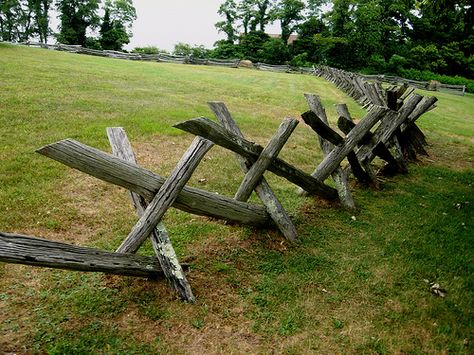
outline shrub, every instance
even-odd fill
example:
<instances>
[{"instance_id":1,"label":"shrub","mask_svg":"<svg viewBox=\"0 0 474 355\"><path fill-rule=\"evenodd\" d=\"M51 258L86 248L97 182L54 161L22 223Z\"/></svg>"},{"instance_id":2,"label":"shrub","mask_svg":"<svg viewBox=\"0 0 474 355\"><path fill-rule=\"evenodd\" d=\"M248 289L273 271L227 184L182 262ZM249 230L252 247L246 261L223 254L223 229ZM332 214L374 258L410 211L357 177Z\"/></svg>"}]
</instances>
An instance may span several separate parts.
<instances>
[{"instance_id":1,"label":"shrub","mask_svg":"<svg viewBox=\"0 0 474 355\"><path fill-rule=\"evenodd\" d=\"M466 91L470 93L474 93L474 80L469 79L459 76L451 76L439 74L434 73L430 71L422 71L414 69L403 69L399 71L399 75L405 78L414 80L425 81L435 80L445 84L452 85L466 85Z\"/></svg>"},{"instance_id":2,"label":"shrub","mask_svg":"<svg viewBox=\"0 0 474 355\"><path fill-rule=\"evenodd\" d=\"M163 53L168 54L168 52L167 51L154 46L147 46L143 47L137 47L132 50L132 52L136 53L147 54L156 54Z\"/></svg>"}]
</instances>

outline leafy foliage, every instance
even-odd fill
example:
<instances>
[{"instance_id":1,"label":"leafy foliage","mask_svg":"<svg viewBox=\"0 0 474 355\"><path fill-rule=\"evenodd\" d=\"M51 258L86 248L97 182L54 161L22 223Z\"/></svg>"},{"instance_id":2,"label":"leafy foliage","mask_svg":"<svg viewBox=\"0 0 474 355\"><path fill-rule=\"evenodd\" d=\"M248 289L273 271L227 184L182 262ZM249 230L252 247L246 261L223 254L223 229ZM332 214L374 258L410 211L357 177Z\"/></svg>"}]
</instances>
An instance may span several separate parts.
<instances>
[{"instance_id":1,"label":"leafy foliage","mask_svg":"<svg viewBox=\"0 0 474 355\"><path fill-rule=\"evenodd\" d=\"M60 14L59 16L60 22L60 31L57 37L59 42L66 44L74 44L85 45L87 37L86 33L89 28L95 28L100 24L100 19L97 13L99 6L99 0L59 0L55 3Z\"/></svg>"}]
</instances>

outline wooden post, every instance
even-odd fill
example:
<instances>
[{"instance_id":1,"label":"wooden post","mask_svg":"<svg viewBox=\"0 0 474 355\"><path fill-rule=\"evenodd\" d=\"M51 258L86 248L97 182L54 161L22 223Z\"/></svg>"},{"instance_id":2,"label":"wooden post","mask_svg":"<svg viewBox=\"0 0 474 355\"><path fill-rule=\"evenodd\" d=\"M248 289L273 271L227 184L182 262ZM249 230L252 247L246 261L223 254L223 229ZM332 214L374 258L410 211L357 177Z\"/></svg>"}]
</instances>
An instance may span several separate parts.
<instances>
[{"instance_id":1,"label":"wooden post","mask_svg":"<svg viewBox=\"0 0 474 355\"><path fill-rule=\"evenodd\" d=\"M165 227L161 222L156 227L152 232L150 236L151 243L163 271L171 286L180 296L185 301L195 303L195 298L169 238L168 233ZM137 164L131 145L123 128L118 127L107 128L107 133L112 149L114 155L133 164ZM130 196L137 212L139 218L142 217L148 205L144 198L134 192L130 192Z\"/></svg>"},{"instance_id":2,"label":"wooden post","mask_svg":"<svg viewBox=\"0 0 474 355\"><path fill-rule=\"evenodd\" d=\"M251 160L256 161L263 150L261 146L251 142L225 129L207 118L202 117L176 124L174 127L193 134L206 138L223 147L233 151ZM268 169L274 173L301 187L309 193L318 195L327 199L333 199L337 198L337 191L311 176L280 159L276 158L271 164Z\"/></svg>"},{"instance_id":3,"label":"wooden post","mask_svg":"<svg viewBox=\"0 0 474 355\"><path fill-rule=\"evenodd\" d=\"M265 206L268 212L275 223L286 239L293 242L297 240L297 232L289 216L272 190L265 178L262 175L262 178L255 188L255 192ZM229 131L242 138L244 138L242 133L232 117L224 103L220 102L209 102L208 104L215 115L222 125ZM253 161L236 153L236 157L240 164L241 168L244 173L248 171L252 164Z\"/></svg>"},{"instance_id":4,"label":"wooden post","mask_svg":"<svg viewBox=\"0 0 474 355\"><path fill-rule=\"evenodd\" d=\"M348 182L347 174L339 165L331 175L335 183L339 198L344 207L350 210L355 210L356 207ZM323 123L328 124L327 116L324 108L318 96L311 94L304 94L311 111L321 119ZM318 134L319 143L324 155L327 156L331 152L334 147L330 142ZM307 118L303 117L306 123L311 126L311 120L309 117L307 123Z\"/></svg>"},{"instance_id":5,"label":"wooden post","mask_svg":"<svg viewBox=\"0 0 474 355\"><path fill-rule=\"evenodd\" d=\"M234 198L239 201L247 201L251 194L257 185L260 179L271 163L276 157L298 124L298 121L290 118L288 118L283 121L275 135L271 139L268 145L263 150L256 162L254 163L245 176Z\"/></svg>"},{"instance_id":6,"label":"wooden post","mask_svg":"<svg viewBox=\"0 0 474 355\"><path fill-rule=\"evenodd\" d=\"M91 147L70 139L66 139L40 148L36 152L102 180L125 188L142 196L148 201L152 199L166 180L157 174ZM231 198L191 187L184 187L172 207L191 213L246 224L258 226L268 226L271 222L270 216L263 207L248 203L236 201Z\"/></svg>"},{"instance_id":7,"label":"wooden post","mask_svg":"<svg viewBox=\"0 0 474 355\"><path fill-rule=\"evenodd\" d=\"M142 216L124 241L117 250L118 253L133 253L137 251L141 245L152 232L167 210L174 202L199 164L201 160L213 145L213 143L201 137L196 137L171 174L166 180L146 209Z\"/></svg>"}]
</instances>

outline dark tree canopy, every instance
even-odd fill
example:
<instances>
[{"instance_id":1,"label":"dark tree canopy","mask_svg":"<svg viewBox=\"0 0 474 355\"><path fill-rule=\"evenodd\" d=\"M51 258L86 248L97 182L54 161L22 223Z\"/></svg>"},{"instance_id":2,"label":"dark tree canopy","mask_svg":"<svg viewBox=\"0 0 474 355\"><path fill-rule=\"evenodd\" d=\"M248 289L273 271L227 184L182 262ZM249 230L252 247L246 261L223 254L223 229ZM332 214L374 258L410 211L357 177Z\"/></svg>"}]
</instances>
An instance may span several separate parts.
<instances>
[{"instance_id":1,"label":"dark tree canopy","mask_svg":"<svg viewBox=\"0 0 474 355\"><path fill-rule=\"evenodd\" d=\"M99 8L99 0L58 0L56 5L59 12L60 26L60 31L58 35L58 39L61 43L85 45L87 37L87 30L90 29L95 28L99 25L100 21L97 11Z\"/></svg>"}]
</instances>

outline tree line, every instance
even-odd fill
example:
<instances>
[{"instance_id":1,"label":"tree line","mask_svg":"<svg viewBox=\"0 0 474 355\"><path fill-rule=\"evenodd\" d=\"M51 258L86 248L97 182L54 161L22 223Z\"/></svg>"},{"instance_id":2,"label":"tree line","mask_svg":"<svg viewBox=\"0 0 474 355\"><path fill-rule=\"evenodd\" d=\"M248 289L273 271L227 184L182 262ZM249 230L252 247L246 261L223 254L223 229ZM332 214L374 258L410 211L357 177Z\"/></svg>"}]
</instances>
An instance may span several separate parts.
<instances>
[{"instance_id":1,"label":"tree line","mask_svg":"<svg viewBox=\"0 0 474 355\"><path fill-rule=\"evenodd\" d=\"M470 0L456 1L448 0L308 0L225 0L217 11L223 19L214 26L227 38L216 43L214 51L219 57L236 57L276 64L287 62L297 66L307 66L313 64L322 64L349 70L364 70L368 72L403 74L413 77L417 73L427 72L472 77L474 72L474 54L473 7ZM281 28L280 38L270 38L266 33L267 24L278 22ZM293 32L299 36L289 45L288 39Z\"/></svg>"},{"instance_id":2,"label":"tree line","mask_svg":"<svg viewBox=\"0 0 474 355\"><path fill-rule=\"evenodd\" d=\"M50 10L56 9L60 21L58 33L54 34L58 42L66 44L80 45L96 49L121 50L124 44L128 44L132 35L131 27L136 17L136 13L132 0L105 0L101 7L101 0L54 0L0 0L0 38L5 41L16 42L22 42L32 39L36 39L45 44L49 37L53 34L50 27ZM98 30L98 36L91 35Z\"/></svg>"}]
</instances>

